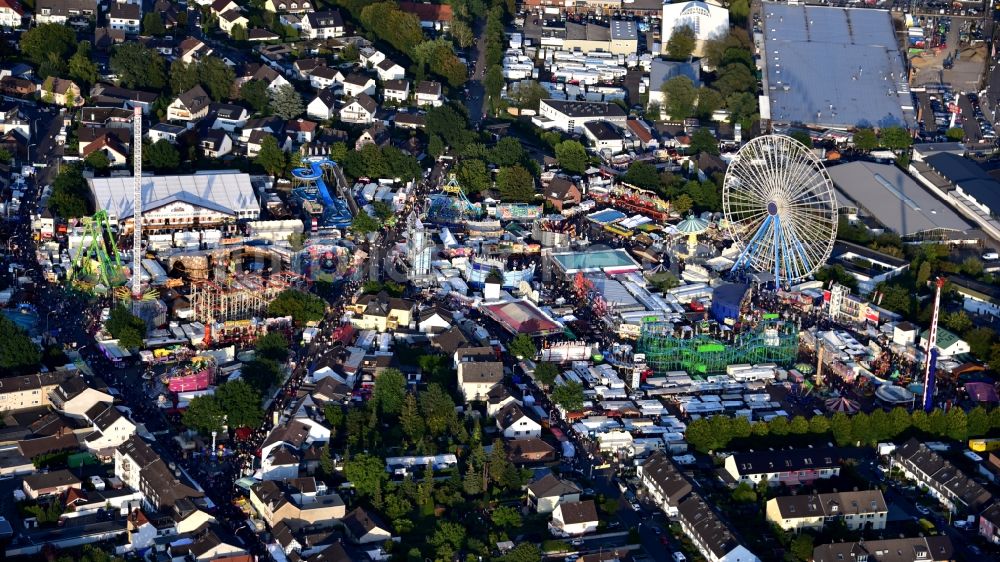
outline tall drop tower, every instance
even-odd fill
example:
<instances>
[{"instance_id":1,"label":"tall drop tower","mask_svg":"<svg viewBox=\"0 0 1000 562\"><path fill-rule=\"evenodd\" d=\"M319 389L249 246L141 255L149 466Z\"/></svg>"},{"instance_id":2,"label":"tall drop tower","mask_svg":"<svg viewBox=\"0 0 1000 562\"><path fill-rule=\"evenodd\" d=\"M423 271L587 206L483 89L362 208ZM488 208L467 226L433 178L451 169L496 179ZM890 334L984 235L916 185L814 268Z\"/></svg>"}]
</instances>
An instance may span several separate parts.
<instances>
[{"instance_id":1,"label":"tall drop tower","mask_svg":"<svg viewBox=\"0 0 1000 562\"><path fill-rule=\"evenodd\" d=\"M133 219L132 277L131 291L133 300L138 301L142 300L141 279L141 256L142 214L141 186L142 178L142 109L138 106L134 108L133 127Z\"/></svg>"}]
</instances>

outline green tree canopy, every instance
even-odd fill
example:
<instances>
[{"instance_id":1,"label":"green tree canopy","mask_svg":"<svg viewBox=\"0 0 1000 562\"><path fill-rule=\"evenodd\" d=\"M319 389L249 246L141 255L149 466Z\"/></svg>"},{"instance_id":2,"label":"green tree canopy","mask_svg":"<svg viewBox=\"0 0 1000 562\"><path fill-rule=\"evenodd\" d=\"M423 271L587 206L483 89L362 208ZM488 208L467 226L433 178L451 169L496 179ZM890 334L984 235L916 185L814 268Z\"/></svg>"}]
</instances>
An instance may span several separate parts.
<instances>
[{"instance_id":1,"label":"green tree canopy","mask_svg":"<svg viewBox=\"0 0 1000 562\"><path fill-rule=\"evenodd\" d=\"M687 60L693 53L697 42L695 32L690 26L683 26L675 27L667 42L666 48L668 58L675 60Z\"/></svg>"},{"instance_id":2,"label":"green tree canopy","mask_svg":"<svg viewBox=\"0 0 1000 562\"><path fill-rule=\"evenodd\" d=\"M69 27L58 24L44 23L23 32L19 43L21 52L29 61L37 65L44 63L52 56L64 60L77 49L77 42L75 32Z\"/></svg>"},{"instance_id":3,"label":"green tree canopy","mask_svg":"<svg viewBox=\"0 0 1000 562\"><path fill-rule=\"evenodd\" d=\"M126 349L136 349L141 347L146 333L146 325L141 319L134 315L123 305L117 305L111 311L109 319L105 324L105 328L117 340L120 346Z\"/></svg>"},{"instance_id":4,"label":"green tree canopy","mask_svg":"<svg viewBox=\"0 0 1000 562\"><path fill-rule=\"evenodd\" d=\"M56 216L67 218L78 218L90 214L90 192L86 181L83 176L81 167L77 165L63 166L52 184L53 189L48 202L49 208Z\"/></svg>"},{"instance_id":5,"label":"green tree canopy","mask_svg":"<svg viewBox=\"0 0 1000 562\"><path fill-rule=\"evenodd\" d=\"M635 161L629 165L628 169L621 179L625 183L631 184L644 189L655 189L659 187L660 183L660 177L653 165L643 161Z\"/></svg>"},{"instance_id":6,"label":"green tree canopy","mask_svg":"<svg viewBox=\"0 0 1000 562\"><path fill-rule=\"evenodd\" d=\"M267 113L269 108L270 99L268 94L267 85L264 81L255 79L245 82L240 88L240 99L248 103L256 112L263 113Z\"/></svg>"},{"instance_id":7,"label":"green tree canopy","mask_svg":"<svg viewBox=\"0 0 1000 562\"><path fill-rule=\"evenodd\" d=\"M160 36L165 35L166 29L161 16L159 12L154 11L150 11L143 16L142 23L142 30L145 35Z\"/></svg>"},{"instance_id":8,"label":"green tree canopy","mask_svg":"<svg viewBox=\"0 0 1000 562\"><path fill-rule=\"evenodd\" d=\"M552 392L552 401L568 411L578 411L582 409L585 398L582 385L574 381L567 381L566 383L555 387Z\"/></svg>"},{"instance_id":9,"label":"green tree canopy","mask_svg":"<svg viewBox=\"0 0 1000 562\"><path fill-rule=\"evenodd\" d=\"M880 135L881 145L891 150L902 150L907 148L912 144L913 139L910 133L905 129L901 127L887 127L882 130Z\"/></svg>"},{"instance_id":10,"label":"green tree canopy","mask_svg":"<svg viewBox=\"0 0 1000 562\"><path fill-rule=\"evenodd\" d=\"M364 27L379 39L387 43L397 50L408 55L413 55L416 47L423 41L424 37L419 20L415 15L400 11L396 3L392 2L380 2L366 6L361 10L359 20Z\"/></svg>"},{"instance_id":11,"label":"green tree canopy","mask_svg":"<svg viewBox=\"0 0 1000 562\"><path fill-rule=\"evenodd\" d=\"M68 71L71 78L84 86L96 83L98 78L98 71L96 63L94 63L90 52L91 48L90 42L82 40L79 44L75 53L69 60Z\"/></svg>"},{"instance_id":12,"label":"green tree canopy","mask_svg":"<svg viewBox=\"0 0 1000 562\"><path fill-rule=\"evenodd\" d=\"M286 84L270 91L269 96L269 106L274 114L285 119L292 119L300 115L304 112L305 108L301 97L292 85Z\"/></svg>"},{"instance_id":13,"label":"green tree canopy","mask_svg":"<svg viewBox=\"0 0 1000 562\"><path fill-rule=\"evenodd\" d=\"M536 191L534 178L530 172L519 164L515 166L502 168L497 175L497 186L499 190L501 199L505 202L530 202L535 200Z\"/></svg>"},{"instance_id":14,"label":"green tree canopy","mask_svg":"<svg viewBox=\"0 0 1000 562\"><path fill-rule=\"evenodd\" d=\"M401 414L407 394L406 389L406 378L399 370L390 368L382 371L376 378L372 396L373 403L383 414L393 416Z\"/></svg>"},{"instance_id":15,"label":"green tree canopy","mask_svg":"<svg viewBox=\"0 0 1000 562\"><path fill-rule=\"evenodd\" d=\"M110 166L110 161L106 152L100 150L96 150L87 156L84 160L86 165L96 171L102 171L107 170Z\"/></svg>"},{"instance_id":16,"label":"green tree canopy","mask_svg":"<svg viewBox=\"0 0 1000 562\"><path fill-rule=\"evenodd\" d=\"M588 166L589 160L587 153L583 145L579 141L573 140L567 140L559 143L555 147L555 153L560 165L565 171L578 174L583 173Z\"/></svg>"},{"instance_id":17,"label":"green tree canopy","mask_svg":"<svg viewBox=\"0 0 1000 562\"><path fill-rule=\"evenodd\" d=\"M720 153L718 140L712 132L705 128L699 128L690 136L690 151L695 154L706 153L716 155Z\"/></svg>"},{"instance_id":18,"label":"green tree canopy","mask_svg":"<svg viewBox=\"0 0 1000 562\"><path fill-rule=\"evenodd\" d=\"M236 380L221 384L216 388L214 396L227 419L227 426L234 428L250 427L254 428L258 427L264 419L264 412L261 405L261 394L246 381Z\"/></svg>"},{"instance_id":19,"label":"green tree canopy","mask_svg":"<svg viewBox=\"0 0 1000 562\"><path fill-rule=\"evenodd\" d=\"M534 358L537 353L537 349L531 337L525 334L519 334L511 340L508 346L508 352L513 356L518 357L522 357L529 360Z\"/></svg>"},{"instance_id":20,"label":"green tree canopy","mask_svg":"<svg viewBox=\"0 0 1000 562\"><path fill-rule=\"evenodd\" d=\"M286 289L268 306L267 317L276 317L291 316L296 324L300 325L310 322L322 320L325 314L326 302L319 296L296 289Z\"/></svg>"},{"instance_id":21,"label":"green tree canopy","mask_svg":"<svg viewBox=\"0 0 1000 562\"><path fill-rule=\"evenodd\" d=\"M678 120L685 119L694 115L695 102L698 95L698 91L689 77L685 76L676 76L664 82L661 89L665 99L665 103L662 109L669 115L671 119Z\"/></svg>"},{"instance_id":22,"label":"green tree canopy","mask_svg":"<svg viewBox=\"0 0 1000 562\"><path fill-rule=\"evenodd\" d=\"M878 139L874 131L869 128L861 128L854 132L853 137L853 143L856 149L864 151L868 151L873 150L878 147Z\"/></svg>"},{"instance_id":23,"label":"green tree canopy","mask_svg":"<svg viewBox=\"0 0 1000 562\"><path fill-rule=\"evenodd\" d=\"M0 368L7 372L22 372L36 368L40 359L40 352L38 348L31 340L27 333L5 315L0 315Z\"/></svg>"},{"instance_id":24,"label":"green tree canopy","mask_svg":"<svg viewBox=\"0 0 1000 562\"><path fill-rule=\"evenodd\" d=\"M159 172L165 172L174 171L180 166L180 155L176 147L171 143L165 139L160 139L155 142L148 145L143 151L143 157L144 165L148 165L150 169Z\"/></svg>"},{"instance_id":25,"label":"green tree canopy","mask_svg":"<svg viewBox=\"0 0 1000 562\"><path fill-rule=\"evenodd\" d=\"M255 343L255 348L256 356L273 360L279 362L283 362L287 360L289 355L288 341L285 335L279 332L269 332L263 336L259 337Z\"/></svg>"},{"instance_id":26,"label":"green tree canopy","mask_svg":"<svg viewBox=\"0 0 1000 562\"><path fill-rule=\"evenodd\" d=\"M135 42L129 42L116 48L110 60L110 68L118 77L119 81L124 87L133 88L147 88L153 90L162 90L167 83L164 59L154 50Z\"/></svg>"},{"instance_id":27,"label":"green tree canopy","mask_svg":"<svg viewBox=\"0 0 1000 562\"><path fill-rule=\"evenodd\" d=\"M442 434L457 423L455 404L451 397L437 384L431 383L419 396L419 406L427 429L432 435L437 436Z\"/></svg>"},{"instance_id":28,"label":"green tree canopy","mask_svg":"<svg viewBox=\"0 0 1000 562\"><path fill-rule=\"evenodd\" d=\"M367 454L359 454L345 462L344 475L353 485L358 494L370 498L380 493L382 487L388 476L385 470L384 461L379 457Z\"/></svg>"},{"instance_id":29,"label":"green tree canopy","mask_svg":"<svg viewBox=\"0 0 1000 562\"><path fill-rule=\"evenodd\" d=\"M371 216L366 212L360 212L353 218L350 229L355 232L363 235L372 232L378 231L381 227L381 223L375 218Z\"/></svg>"},{"instance_id":30,"label":"green tree canopy","mask_svg":"<svg viewBox=\"0 0 1000 562\"><path fill-rule=\"evenodd\" d=\"M280 174L284 171L286 164L286 155L278 145L276 139L272 136L268 135L262 141L260 150L254 160L254 163L262 167L270 176L276 176Z\"/></svg>"},{"instance_id":31,"label":"green tree canopy","mask_svg":"<svg viewBox=\"0 0 1000 562\"><path fill-rule=\"evenodd\" d=\"M224 423L225 413L214 395L203 395L192 398L182 416L182 421L185 426L203 435L209 434L213 431L220 431Z\"/></svg>"},{"instance_id":32,"label":"green tree canopy","mask_svg":"<svg viewBox=\"0 0 1000 562\"><path fill-rule=\"evenodd\" d=\"M281 381L283 372L281 364L272 359L264 358L257 358L244 364L241 370L241 378L245 381L253 388L263 395L272 387Z\"/></svg>"},{"instance_id":33,"label":"green tree canopy","mask_svg":"<svg viewBox=\"0 0 1000 562\"><path fill-rule=\"evenodd\" d=\"M722 108L725 103L723 96L717 90L703 86L697 90L697 105L695 111L695 115L701 119L711 119L714 112Z\"/></svg>"},{"instance_id":34,"label":"green tree canopy","mask_svg":"<svg viewBox=\"0 0 1000 562\"><path fill-rule=\"evenodd\" d=\"M551 386L554 382L559 373L557 366L553 363L549 362L540 362L536 364L534 372L534 378L544 386Z\"/></svg>"},{"instance_id":35,"label":"green tree canopy","mask_svg":"<svg viewBox=\"0 0 1000 562\"><path fill-rule=\"evenodd\" d=\"M491 187L491 181L489 172L484 161L477 159L462 159L456 167L456 178L466 193L476 193L484 191Z\"/></svg>"}]
</instances>

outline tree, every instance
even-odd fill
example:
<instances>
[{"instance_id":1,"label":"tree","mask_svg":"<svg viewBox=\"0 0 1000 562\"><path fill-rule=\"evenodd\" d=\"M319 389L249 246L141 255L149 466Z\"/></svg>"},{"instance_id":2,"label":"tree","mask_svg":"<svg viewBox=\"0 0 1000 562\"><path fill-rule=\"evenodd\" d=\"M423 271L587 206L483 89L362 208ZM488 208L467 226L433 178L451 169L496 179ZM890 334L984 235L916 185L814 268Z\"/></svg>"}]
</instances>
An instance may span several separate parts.
<instances>
[{"instance_id":1,"label":"tree","mask_svg":"<svg viewBox=\"0 0 1000 562\"><path fill-rule=\"evenodd\" d=\"M682 75L671 78L663 83L661 90L665 99L665 104L663 108L669 115L671 119L678 120L685 119L693 115L698 92L690 78Z\"/></svg>"},{"instance_id":2,"label":"tree","mask_svg":"<svg viewBox=\"0 0 1000 562\"><path fill-rule=\"evenodd\" d=\"M394 416L401 413L407 395L406 388L406 380L403 374L397 369L385 369L376 378L372 395L373 404L385 415Z\"/></svg>"},{"instance_id":3,"label":"tree","mask_svg":"<svg viewBox=\"0 0 1000 562\"><path fill-rule=\"evenodd\" d=\"M143 151L143 163L153 170L159 172L167 172L176 170L180 164L180 155L175 146L165 139L160 139L155 142L147 146Z\"/></svg>"},{"instance_id":4,"label":"tree","mask_svg":"<svg viewBox=\"0 0 1000 562\"><path fill-rule=\"evenodd\" d=\"M698 89L697 96L697 105L695 111L695 115L701 119L710 119L714 113L716 111L723 107L725 101L722 95L717 90L703 86Z\"/></svg>"},{"instance_id":5,"label":"tree","mask_svg":"<svg viewBox=\"0 0 1000 562\"><path fill-rule=\"evenodd\" d=\"M200 83L199 80L198 65L195 63L188 64L181 60L177 60L171 65L169 79L172 91L176 94L179 94L188 91Z\"/></svg>"},{"instance_id":6,"label":"tree","mask_svg":"<svg viewBox=\"0 0 1000 562\"><path fill-rule=\"evenodd\" d=\"M69 60L68 68L69 76L74 80L84 85L91 85L97 82L98 76L97 64L93 62L90 51L91 44L87 41L82 41L79 44L75 53Z\"/></svg>"},{"instance_id":7,"label":"tree","mask_svg":"<svg viewBox=\"0 0 1000 562\"><path fill-rule=\"evenodd\" d=\"M214 395L202 395L191 399L182 417L182 422L186 427L204 435L209 434L213 431L220 431L225 421L225 413Z\"/></svg>"},{"instance_id":8,"label":"tree","mask_svg":"<svg viewBox=\"0 0 1000 562\"><path fill-rule=\"evenodd\" d=\"M854 133L852 138L855 148L862 151L871 151L878 147L878 139L873 129L869 128L861 128Z\"/></svg>"},{"instance_id":9,"label":"tree","mask_svg":"<svg viewBox=\"0 0 1000 562\"><path fill-rule=\"evenodd\" d=\"M459 113L452 105L442 105L428 110L425 117L425 129L433 143L433 137L437 137L447 145L460 152L475 139L475 135L469 128L466 116ZM429 146L429 152L434 153Z\"/></svg>"},{"instance_id":10,"label":"tree","mask_svg":"<svg viewBox=\"0 0 1000 562\"><path fill-rule=\"evenodd\" d=\"M531 543L521 543L498 558L493 558L499 562L535 562L544 558L538 545Z\"/></svg>"},{"instance_id":11,"label":"tree","mask_svg":"<svg viewBox=\"0 0 1000 562\"><path fill-rule=\"evenodd\" d=\"M668 58L675 60L687 60L692 54L695 48L697 39L695 32L690 26L685 25L683 26L675 27L666 45Z\"/></svg>"},{"instance_id":12,"label":"tree","mask_svg":"<svg viewBox=\"0 0 1000 562\"><path fill-rule=\"evenodd\" d=\"M457 46L462 49L470 47L474 42L475 36L468 24L461 20L457 20L452 22L450 29L451 35Z\"/></svg>"},{"instance_id":13,"label":"tree","mask_svg":"<svg viewBox=\"0 0 1000 562\"><path fill-rule=\"evenodd\" d=\"M534 372L534 378L540 383L546 387L548 387L554 384L556 378L559 373L558 369L554 363L546 362L540 362L536 364Z\"/></svg>"},{"instance_id":14,"label":"tree","mask_svg":"<svg viewBox=\"0 0 1000 562\"><path fill-rule=\"evenodd\" d=\"M519 357L527 359L533 359L537 353L537 349L531 337L525 334L519 334L511 340L508 346L508 352L515 357Z\"/></svg>"},{"instance_id":15,"label":"tree","mask_svg":"<svg viewBox=\"0 0 1000 562\"><path fill-rule=\"evenodd\" d=\"M847 286L853 290L857 290L857 279L852 275L840 264L823 267L816 272L815 276L816 280L824 282L831 281L841 285Z\"/></svg>"},{"instance_id":16,"label":"tree","mask_svg":"<svg viewBox=\"0 0 1000 562\"><path fill-rule=\"evenodd\" d=\"M837 446L846 446L854 442L852 431L852 425L851 420L847 415L842 412L836 412L830 421L830 427Z\"/></svg>"},{"instance_id":17,"label":"tree","mask_svg":"<svg viewBox=\"0 0 1000 562\"><path fill-rule=\"evenodd\" d=\"M281 363L287 360L289 355L288 342L285 336L279 332L269 332L263 336L259 337L255 343L255 356L272 360Z\"/></svg>"},{"instance_id":18,"label":"tree","mask_svg":"<svg viewBox=\"0 0 1000 562\"><path fill-rule=\"evenodd\" d=\"M126 349L136 349L142 346L144 337L146 333L146 326L143 320L134 315L126 308L122 305L118 305L112 309L108 321L104 324L107 330L118 342L120 346Z\"/></svg>"},{"instance_id":19,"label":"tree","mask_svg":"<svg viewBox=\"0 0 1000 562\"><path fill-rule=\"evenodd\" d=\"M490 109L495 113L499 108L501 98L502 88L506 85L506 81L499 66L494 66L487 71L482 82L484 87L485 94L489 104Z\"/></svg>"},{"instance_id":20,"label":"tree","mask_svg":"<svg viewBox=\"0 0 1000 562\"><path fill-rule=\"evenodd\" d=\"M963 335L963 339L968 343L971 353L982 360L986 360L989 356L989 352L996 336L995 331L991 328L981 326L968 331Z\"/></svg>"},{"instance_id":21,"label":"tree","mask_svg":"<svg viewBox=\"0 0 1000 562\"><path fill-rule=\"evenodd\" d=\"M49 208L55 215L65 218L77 218L89 214L89 186L83 177L81 167L76 165L63 166L53 183L53 190L48 202Z\"/></svg>"},{"instance_id":22,"label":"tree","mask_svg":"<svg viewBox=\"0 0 1000 562\"><path fill-rule=\"evenodd\" d=\"M36 368L40 358L40 352L27 333L5 315L0 315L0 368L7 372L16 372Z\"/></svg>"},{"instance_id":23,"label":"tree","mask_svg":"<svg viewBox=\"0 0 1000 562\"><path fill-rule=\"evenodd\" d=\"M755 74L750 68L739 62L726 64L717 72L717 78L713 85L720 93L724 97L728 100L731 95L738 93L744 93L755 94L758 82Z\"/></svg>"},{"instance_id":24,"label":"tree","mask_svg":"<svg viewBox=\"0 0 1000 562\"><path fill-rule=\"evenodd\" d=\"M726 105L730 113L730 122L734 124L740 123L744 130L751 128L752 123L757 116L758 108L758 100L756 95L746 92L740 92L731 94L726 97Z\"/></svg>"},{"instance_id":25,"label":"tree","mask_svg":"<svg viewBox=\"0 0 1000 562\"><path fill-rule=\"evenodd\" d=\"M370 498L380 491L387 476L384 463L379 457L367 454L360 454L345 462L344 469L345 476L353 485L358 494Z\"/></svg>"},{"instance_id":26,"label":"tree","mask_svg":"<svg viewBox=\"0 0 1000 562\"><path fill-rule=\"evenodd\" d=\"M366 212L362 210L353 218L350 229L355 232L363 235L368 233L377 231L382 227L378 220L371 216Z\"/></svg>"},{"instance_id":27,"label":"tree","mask_svg":"<svg viewBox=\"0 0 1000 562\"><path fill-rule=\"evenodd\" d=\"M535 185L534 178L528 170L521 166L515 166L502 168L497 175L497 186L499 190L501 198L504 202L532 202L535 198Z\"/></svg>"},{"instance_id":28,"label":"tree","mask_svg":"<svg viewBox=\"0 0 1000 562\"><path fill-rule=\"evenodd\" d=\"M116 48L110 60L110 68L118 76L120 84L128 88L148 88L152 90L160 90L167 84L164 60L156 51L135 42L129 42Z\"/></svg>"},{"instance_id":29,"label":"tree","mask_svg":"<svg viewBox=\"0 0 1000 562\"><path fill-rule=\"evenodd\" d=\"M286 155L277 144L277 140L272 136L268 134L262 141L260 150L254 160L255 164L260 165L270 176L276 176L285 170L286 163Z\"/></svg>"},{"instance_id":30,"label":"tree","mask_svg":"<svg viewBox=\"0 0 1000 562\"><path fill-rule=\"evenodd\" d=\"M913 140L911 134L901 127L887 127L882 130L880 135L881 145L891 150L902 150L907 148L911 145Z\"/></svg>"},{"instance_id":31,"label":"tree","mask_svg":"<svg viewBox=\"0 0 1000 562\"><path fill-rule=\"evenodd\" d=\"M963 441L969 438L968 419L965 410L960 407L953 407L946 413L946 435L951 439L958 441Z\"/></svg>"},{"instance_id":32,"label":"tree","mask_svg":"<svg viewBox=\"0 0 1000 562\"><path fill-rule=\"evenodd\" d=\"M428 543L435 548L438 560L451 560L453 557L453 553L461 549L464 543L466 534L466 529L461 524L443 520L438 520L437 528L431 536Z\"/></svg>"},{"instance_id":33,"label":"tree","mask_svg":"<svg viewBox=\"0 0 1000 562\"><path fill-rule=\"evenodd\" d=\"M518 509L511 506L502 506L495 509L490 516L492 523L501 529L508 530L520 527L522 523L522 518Z\"/></svg>"},{"instance_id":34,"label":"tree","mask_svg":"<svg viewBox=\"0 0 1000 562\"><path fill-rule=\"evenodd\" d=\"M248 41L248 33L247 29L242 25L238 24L232 27L231 36L234 41L239 42L244 42Z\"/></svg>"},{"instance_id":35,"label":"tree","mask_svg":"<svg viewBox=\"0 0 1000 562\"><path fill-rule=\"evenodd\" d=\"M38 66L53 58L63 60L69 56L77 47L76 33L70 28L59 24L44 23L36 26L24 32L21 36L19 45L21 53L30 61Z\"/></svg>"},{"instance_id":36,"label":"tree","mask_svg":"<svg viewBox=\"0 0 1000 562\"><path fill-rule=\"evenodd\" d=\"M246 102L258 113L267 113L270 101L267 88L267 84L261 80L254 79L246 82L240 87L240 99Z\"/></svg>"},{"instance_id":37,"label":"tree","mask_svg":"<svg viewBox=\"0 0 1000 562\"><path fill-rule=\"evenodd\" d=\"M257 358L243 365L241 372L241 378L262 394L265 394L269 389L277 384L281 381L283 374L283 370L280 364L276 360L265 358Z\"/></svg>"},{"instance_id":38,"label":"tree","mask_svg":"<svg viewBox=\"0 0 1000 562\"><path fill-rule=\"evenodd\" d=\"M261 397L260 393L244 381L239 380L222 383L216 389L214 395L227 419L227 425L234 428L249 427L257 428L264 419L264 412L261 406Z\"/></svg>"},{"instance_id":39,"label":"tree","mask_svg":"<svg viewBox=\"0 0 1000 562\"><path fill-rule=\"evenodd\" d=\"M942 322L946 328L958 334L964 333L973 327L973 322L967 313L963 310L959 311L945 313L942 317Z\"/></svg>"},{"instance_id":40,"label":"tree","mask_svg":"<svg viewBox=\"0 0 1000 562\"><path fill-rule=\"evenodd\" d=\"M567 381L566 383L555 387L552 392L552 400L566 411L577 411L582 410L585 398L582 385L574 381Z\"/></svg>"},{"instance_id":41,"label":"tree","mask_svg":"<svg viewBox=\"0 0 1000 562\"><path fill-rule=\"evenodd\" d=\"M636 161L630 164L625 174L621 178L622 182L627 183L645 189L656 189L660 184L660 179L656 169L653 165L643 161Z\"/></svg>"},{"instance_id":42,"label":"tree","mask_svg":"<svg viewBox=\"0 0 1000 562\"><path fill-rule=\"evenodd\" d=\"M830 429L830 424L828 419L822 415L816 415L809 420L809 432L815 434L826 434Z\"/></svg>"},{"instance_id":43,"label":"tree","mask_svg":"<svg viewBox=\"0 0 1000 562\"><path fill-rule=\"evenodd\" d=\"M989 416L986 411L982 406L977 406L968 412L966 422L968 437L980 437L987 434L990 428Z\"/></svg>"},{"instance_id":44,"label":"tree","mask_svg":"<svg viewBox=\"0 0 1000 562\"><path fill-rule=\"evenodd\" d=\"M961 127L954 127L947 129L945 135L949 140L957 142L963 142L965 137L964 133L964 129Z\"/></svg>"},{"instance_id":45,"label":"tree","mask_svg":"<svg viewBox=\"0 0 1000 562\"><path fill-rule=\"evenodd\" d=\"M505 137L498 142L487 154L487 159L492 163L498 166L513 166L522 162L525 160L525 152L520 142L516 138L510 137Z\"/></svg>"},{"instance_id":46,"label":"tree","mask_svg":"<svg viewBox=\"0 0 1000 562\"><path fill-rule=\"evenodd\" d=\"M359 20L364 27L376 37L387 43L399 51L408 55L412 54L416 46L422 42L424 38L419 19L413 14L402 12L394 2L381 2L366 6L361 10Z\"/></svg>"},{"instance_id":47,"label":"tree","mask_svg":"<svg viewBox=\"0 0 1000 562\"><path fill-rule=\"evenodd\" d=\"M432 383L419 395L419 406L427 429L434 437L442 434L456 423L455 403L439 384Z\"/></svg>"},{"instance_id":48,"label":"tree","mask_svg":"<svg viewBox=\"0 0 1000 562\"><path fill-rule=\"evenodd\" d=\"M476 159L465 159L460 161L456 169L456 178L466 193L476 193L481 192L490 188L491 184L490 176L485 164L482 160Z\"/></svg>"},{"instance_id":49,"label":"tree","mask_svg":"<svg viewBox=\"0 0 1000 562\"><path fill-rule=\"evenodd\" d=\"M538 110L539 106L539 101L549 97L548 91L536 81L532 80L524 80L511 85L508 91L511 101L518 107L522 109Z\"/></svg>"},{"instance_id":50,"label":"tree","mask_svg":"<svg viewBox=\"0 0 1000 562\"><path fill-rule=\"evenodd\" d=\"M160 36L165 35L166 29L161 16L159 12L151 11L145 14L142 20L142 30L145 35Z\"/></svg>"},{"instance_id":51,"label":"tree","mask_svg":"<svg viewBox=\"0 0 1000 562\"><path fill-rule=\"evenodd\" d=\"M107 170L110 166L110 161L106 152L102 150L96 150L87 156L84 160L85 164L96 171L102 171Z\"/></svg>"},{"instance_id":52,"label":"tree","mask_svg":"<svg viewBox=\"0 0 1000 562\"><path fill-rule=\"evenodd\" d=\"M809 432L809 421L803 416L799 415L794 417L791 421L789 427L790 433L794 435L801 435Z\"/></svg>"},{"instance_id":53,"label":"tree","mask_svg":"<svg viewBox=\"0 0 1000 562\"><path fill-rule=\"evenodd\" d=\"M728 34L710 39L704 42L703 49L703 65L713 69L717 69L723 66L726 53L733 50L749 52L752 47L752 43L745 29L738 27L733 27Z\"/></svg>"},{"instance_id":54,"label":"tree","mask_svg":"<svg viewBox=\"0 0 1000 562\"><path fill-rule=\"evenodd\" d=\"M220 101L229 98L232 94L235 77L234 70L217 57L209 56L202 59L197 66L199 83L205 88L214 101ZM301 97L298 101L301 105Z\"/></svg>"},{"instance_id":55,"label":"tree","mask_svg":"<svg viewBox=\"0 0 1000 562\"><path fill-rule=\"evenodd\" d=\"M302 114L305 108L301 97L292 85L286 84L271 91L269 95L270 104L269 105L274 114L285 119L292 119Z\"/></svg>"},{"instance_id":56,"label":"tree","mask_svg":"<svg viewBox=\"0 0 1000 562\"><path fill-rule=\"evenodd\" d=\"M793 131L789 136L802 144L808 148L811 148L813 145L812 138L807 132L803 131Z\"/></svg>"},{"instance_id":57,"label":"tree","mask_svg":"<svg viewBox=\"0 0 1000 562\"><path fill-rule=\"evenodd\" d=\"M732 498L734 502L741 503L753 503L757 501L757 495L755 489L745 482L741 482L732 492Z\"/></svg>"},{"instance_id":58,"label":"tree","mask_svg":"<svg viewBox=\"0 0 1000 562\"><path fill-rule=\"evenodd\" d=\"M586 150L580 142L575 140L567 140L559 143L555 147L555 154L561 168L567 172L576 173L583 173L586 169L588 165L588 156Z\"/></svg>"},{"instance_id":59,"label":"tree","mask_svg":"<svg viewBox=\"0 0 1000 562\"><path fill-rule=\"evenodd\" d=\"M340 60L347 62L353 62L359 60L359 49L355 43L351 42L344 46L340 53Z\"/></svg>"},{"instance_id":60,"label":"tree","mask_svg":"<svg viewBox=\"0 0 1000 562\"><path fill-rule=\"evenodd\" d=\"M745 24L750 13L749 0L734 0L729 3L729 15L730 19L734 24L741 25Z\"/></svg>"},{"instance_id":61,"label":"tree","mask_svg":"<svg viewBox=\"0 0 1000 562\"><path fill-rule=\"evenodd\" d=\"M699 128L691 135L690 142L690 151L695 154L706 153L716 155L720 155L718 141L712 132L705 128Z\"/></svg>"},{"instance_id":62,"label":"tree","mask_svg":"<svg viewBox=\"0 0 1000 562\"><path fill-rule=\"evenodd\" d=\"M268 305L267 317L275 317L292 316L295 323L299 325L322 320L326 311L326 302L318 296L296 289L286 289L281 293Z\"/></svg>"},{"instance_id":63,"label":"tree","mask_svg":"<svg viewBox=\"0 0 1000 562\"><path fill-rule=\"evenodd\" d=\"M813 536L807 533L799 533L791 542L789 550L793 557L797 560L804 562L812 560L814 548L814 540Z\"/></svg>"},{"instance_id":64,"label":"tree","mask_svg":"<svg viewBox=\"0 0 1000 562\"><path fill-rule=\"evenodd\" d=\"M403 432L411 442L417 442L422 438L425 432L425 424L420 412L416 396L409 392L404 399L399 418L400 426Z\"/></svg>"},{"instance_id":65,"label":"tree","mask_svg":"<svg viewBox=\"0 0 1000 562\"><path fill-rule=\"evenodd\" d=\"M970 256L961 263L960 269L963 274L971 277L976 278L982 275L984 270L984 266L981 260L975 257Z\"/></svg>"}]
</instances>

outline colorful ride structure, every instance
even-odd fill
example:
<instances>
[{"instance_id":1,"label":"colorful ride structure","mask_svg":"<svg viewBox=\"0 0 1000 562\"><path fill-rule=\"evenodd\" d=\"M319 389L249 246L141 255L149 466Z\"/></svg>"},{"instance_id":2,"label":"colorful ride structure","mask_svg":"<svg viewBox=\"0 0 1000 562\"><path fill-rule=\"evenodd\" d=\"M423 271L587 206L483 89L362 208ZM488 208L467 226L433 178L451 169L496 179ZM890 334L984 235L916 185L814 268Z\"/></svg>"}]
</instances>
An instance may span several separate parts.
<instances>
[{"instance_id":1,"label":"colorful ride structure","mask_svg":"<svg viewBox=\"0 0 1000 562\"><path fill-rule=\"evenodd\" d=\"M329 182L336 182L337 165L334 161L324 158L306 159L307 167L296 168L291 171L294 185L292 192L295 199L300 202L303 212L309 216L314 228L348 228L354 219L346 202L332 195L328 186Z\"/></svg>"}]
</instances>

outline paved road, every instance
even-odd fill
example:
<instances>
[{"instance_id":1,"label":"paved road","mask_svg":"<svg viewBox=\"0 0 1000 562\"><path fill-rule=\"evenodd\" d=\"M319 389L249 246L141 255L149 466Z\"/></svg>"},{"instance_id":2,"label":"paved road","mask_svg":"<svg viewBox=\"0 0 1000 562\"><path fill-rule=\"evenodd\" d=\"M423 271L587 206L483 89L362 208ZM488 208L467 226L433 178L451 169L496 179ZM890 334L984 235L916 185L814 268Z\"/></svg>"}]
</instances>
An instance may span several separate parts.
<instances>
[{"instance_id":1,"label":"paved road","mask_svg":"<svg viewBox=\"0 0 1000 562\"><path fill-rule=\"evenodd\" d=\"M486 46L485 25L485 18L481 18L474 23L474 34L477 38L472 50L469 62L473 69L473 78L467 83L468 93L464 100L472 125L477 128L483 119L484 113L484 89L481 81L485 71L485 52Z\"/></svg>"}]
</instances>

